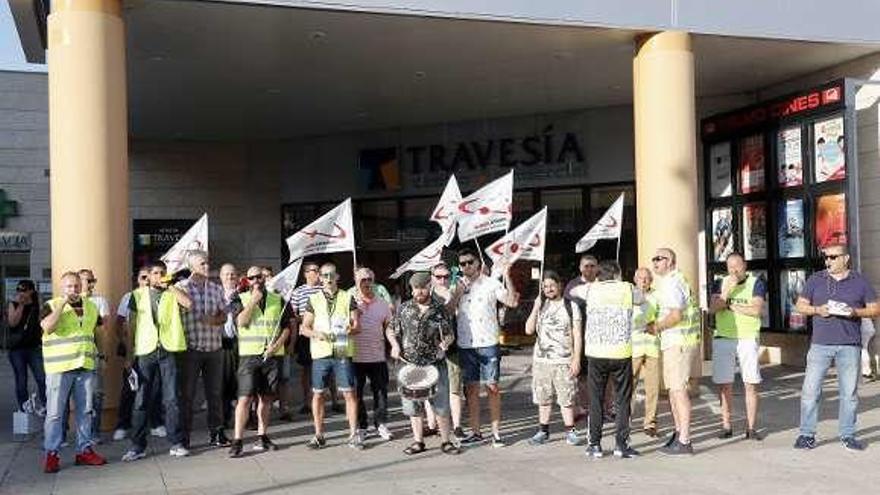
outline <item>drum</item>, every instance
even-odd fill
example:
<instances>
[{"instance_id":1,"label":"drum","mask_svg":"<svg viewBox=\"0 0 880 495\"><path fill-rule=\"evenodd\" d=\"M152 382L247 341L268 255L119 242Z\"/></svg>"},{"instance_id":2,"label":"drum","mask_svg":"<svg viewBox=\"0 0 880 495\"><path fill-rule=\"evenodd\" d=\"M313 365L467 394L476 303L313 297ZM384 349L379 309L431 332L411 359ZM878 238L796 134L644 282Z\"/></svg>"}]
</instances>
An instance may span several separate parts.
<instances>
[{"instance_id":1,"label":"drum","mask_svg":"<svg viewBox=\"0 0 880 495\"><path fill-rule=\"evenodd\" d=\"M398 372L397 377L399 392L402 398L415 401L423 401L431 399L437 393L437 384L439 380L439 371L434 365L420 366L412 364L405 364Z\"/></svg>"}]
</instances>

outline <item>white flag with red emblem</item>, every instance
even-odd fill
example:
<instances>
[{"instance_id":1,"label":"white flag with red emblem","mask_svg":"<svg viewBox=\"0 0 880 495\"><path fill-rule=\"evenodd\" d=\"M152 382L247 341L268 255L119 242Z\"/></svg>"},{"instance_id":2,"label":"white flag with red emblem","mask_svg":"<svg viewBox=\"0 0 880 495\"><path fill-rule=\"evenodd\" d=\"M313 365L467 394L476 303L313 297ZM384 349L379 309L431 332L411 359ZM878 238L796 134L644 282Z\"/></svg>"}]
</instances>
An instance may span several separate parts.
<instances>
[{"instance_id":1,"label":"white flag with red emblem","mask_svg":"<svg viewBox=\"0 0 880 495\"><path fill-rule=\"evenodd\" d=\"M511 172L479 189L460 201L457 214L459 240L464 242L489 233L508 230L512 217L513 183L513 170Z\"/></svg>"},{"instance_id":2,"label":"white flag with red emblem","mask_svg":"<svg viewBox=\"0 0 880 495\"><path fill-rule=\"evenodd\" d=\"M440 237L417 253L408 261L396 269L394 273L389 278L396 279L403 274L409 271L426 271L431 269L442 260L442 254L446 239L442 234Z\"/></svg>"},{"instance_id":3,"label":"white flag with red emblem","mask_svg":"<svg viewBox=\"0 0 880 495\"><path fill-rule=\"evenodd\" d=\"M173 274L187 267L186 258L191 251L201 251L208 252L208 215L205 213L160 259L164 262L167 268L167 273Z\"/></svg>"},{"instance_id":4,"label":"white flag with red emblem","mask_svg":"<svg viewBox=\"0 0 880 495\"><path fill-rule=\"evenodd\" d=\"M493 263L492 272L494 276L500 275L503 269L521 259L539 261L543 261L546 244L546 230L547 206L485 249L486 253Z\"/></svg>"},{"instance_id":5,"label":"white flag with red emblem","mask_svg":"<svg viewBox=\"0 0 880 495\"><path fill-rule=\"evenodd\" d=\"M352 216L351 199L349 198L313 222L287 238L286 242L290 252L290 263L299 258L316 254L349 251L355 251L355 245Z\"/></svg>"},{"instance_id":6,"label":"white flag with red emblem","mask_svg":"<svg viewBox=\"0 0 880 495\"><path fill-rule=\"evenodd\" d=\"M619 239L621 234L624 202L624 192L619 197L599 220L577 243L575 249L576 253L584 252L592 248L599 239Z\"/></svg>"},{"instance_id":7,"label":"white flag with red emblem","mask_svg":"<svg viewBox=\"0 0 880 495\"><path fill-rule=\"evenodd\" d=\"M449 245L455 237L458 206L462 200L462 196L456 179L453 174L449 179L437 205L431 215L430 220L437 223L441 226L445 246Z\"/></svg>"},{"instance_id":8,"label":"white flag with red emblem","mask_svg":"<svg viewBox=\"0 0 880 495\"><path fill-rule=\"evenodd\" d=\"M266 286L268 290L275 292L283 297L288 302L296 285L302 263L302 258L298 258L283 270L266 282Z\"/></svg>"}]
</instances>

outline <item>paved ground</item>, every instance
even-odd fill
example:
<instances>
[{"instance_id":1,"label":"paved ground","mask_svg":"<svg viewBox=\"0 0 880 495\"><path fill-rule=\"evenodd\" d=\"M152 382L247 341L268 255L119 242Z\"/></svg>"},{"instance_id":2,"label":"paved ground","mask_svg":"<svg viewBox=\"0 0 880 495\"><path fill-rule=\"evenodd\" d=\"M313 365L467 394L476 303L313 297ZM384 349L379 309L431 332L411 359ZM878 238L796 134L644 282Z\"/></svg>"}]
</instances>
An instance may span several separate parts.
<instances>
[{"instance_id":1,"label":"paved ground","mask_svg":"<svg viewBox=\"0 0 880 495\"><path fill-rule=\"evenodd\" d=\"M697 455L688 459L668 459L655 452L663 441L649 439L640 433L633 435L633 445L645 455L634 460L585 459L582 447L567 446L561 440L558 421L554 426L554 442L535 448L525 442L535 429L535 411L530 402L529 355L524 351L505 359L504 433L516 442L503 450L485 446L471 447L457 458L439 454L437 439L429 439L429 451L417 457L405 457L400 451L408 444L405 420L395 406L392 425L397 439L387 444L373 438L363 453L346 448L342 415L329 416L329 447L313 454L304 447L312 432L307 418L297 417L295 422L273 426L272 435L282 447L279 451L249 455L241 459L227 459L225 451L205 448L206 437L197 438L193 455L185 459L171 459L164 440L152 441L150 458L126 465L118 461L128 443L124 442L105 444L100 449L112 462L100 468L72 466L72 451L63 452L63 470L57 475L41 474L39 438L24 443L12 442L10 428L0 431L0 493L31 494L127 493L132 494L228 494L249 495L276 493L364 494L503 493L508 495L532 493L628 493L647 489L654 493L740 494L745 493L868 493L875 490L880 479L877 469L880 434L880 382L867 383L861 390L860 438L873 445L864 453L846 452L836 440L836 394L828 394L820 426L821 447L811 452L794 451L791 447L796 433L802 372L782 367L766 368L761 417L766 439L760 443L746 442L739 436L725 442L715 439L718 427L717 398L704 384L701 398L695 403L694 438ZM8 362L3 358L0 373L5 390L0 390L0 422L11 425L12 382ZM666 404L661 404L661 426L668 427L670 420ZM742 433L743 421L740 415L735 426L737 434ZM612 447L611 439L604 441L606 449ZM742 395L736 396L741 410Z\"/></svg>"}]
</instances>

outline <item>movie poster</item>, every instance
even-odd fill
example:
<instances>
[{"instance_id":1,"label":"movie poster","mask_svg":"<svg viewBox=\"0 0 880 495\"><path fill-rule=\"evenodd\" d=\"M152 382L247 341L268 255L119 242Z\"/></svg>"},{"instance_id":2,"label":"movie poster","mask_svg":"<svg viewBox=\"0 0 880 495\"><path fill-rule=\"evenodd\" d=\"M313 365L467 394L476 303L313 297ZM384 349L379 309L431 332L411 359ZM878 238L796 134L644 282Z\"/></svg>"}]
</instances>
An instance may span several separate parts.
<instances>
[{"instance_id":1,"label":"movie poster","mask_svg":"<svg viewBox=\"0 0 880 495\"><path fill-rule=\"evenodd\" d=\"M815 239L818 247L822 248L831 244L847 244L847 237L846 197L844 193L829 195L822 196L818 198L816 206Z\"/></svg>"},{"instance_id":2,"label":"movie poster","mask_svg":"<svg viewBox=\"0 0 880 495\"><path fill-rule=\"evenodd\" d=\"M783 325L790 330L800 330L806 327L807 318L802 314L798 313L795 309L796 302L799 295L804 289L806 281L806 274L805 270L799 269L789 269L780 271L780 306L782 311Z\"/></svg>"},{"instance_id":3,"label":"movie poster","mask_svg":"<svg viewBox=\"0 0 880 495\"><path fill-rule=\"evenodd\" d=\"M734 248L734 234L732 208L726 207L712 210L712 233L713 255L713 261L725 261L727 256L733 252Z\"/></svg>"},{"instance_id":4,"label":"movie poster","mask_svg":"<svg viewBox=\"0 0 880 495\"><path fill-rule=\"evenodd\" d=\"M803 199L790 199L779 202L778 212L778 233L777 237L778 253L781 258L795 258L805 256L805 238Z\"/></svg>"},{"instance_id":5,"label":"movie poster","mask_svg":"<svg viewBox=\"0 0 880 495\"><path fill-rule=\"evenodd\" d=\"M761 324L762 328L770 328L770 304L765 301L765 304L762 305ZM765 288L769 291L768 275L766 270L753 270L752 273L754 276L763 281Z\"/></svg>"},{"instance_id":6,"label":"movie poster","mask_svg":"<svg viewBox=\"0 0 880 495\"><path fill-rule=\"evenodd\" d=\"M722 197L728 197L732 195L731 169L731 146L730 142L723 142L711 146L710 151L710 182L711 197L715 198Z\"/></svg>"},{"instance_id":7,"label":"movie poster","mask_svg":"<svg viewBox=\"0 0 880 495\"><path fill-rule=\"evenodd\" d=\"M803 185L803 169L802 148L801 131L800 127L793 127L780 130L777 137L778 182L780 187L793 187Z\"/></svg>"},{"instance_id":8,"label":"movie poster","mask_svg":"<svg viewBox=\"0 0 880 495\"><path fill-rule=\"evenodd\" d=\"M744 206L742 211L743 231L743 239L744 255L746 260L763 259L767 257L767 219L766 204L762 203L749 203Z\"/></svg>"},{"instance_id":9,"label":"movie poster","mask_svg":"<svg viewBox=\"0 0 880 495\"><path fill-rule=\"evenodd\" d=\"M842 116L814 123L814 131L815 175L816 182L823 182L844 179L846 175L844 125Z\"/></svg>"},{"instance_id":10,"label":"movie poster","mask_svg":"<svg viewBox=\"0 0 880 495\"><path fill-rule=\"evenodd\" d=\"M738 168L740 177L740 192L745 194L762 191L764 190L765 176L765 167L763 135L759 134L742 139L739 144L739 164Z\"/></svg>"}]
</instances>

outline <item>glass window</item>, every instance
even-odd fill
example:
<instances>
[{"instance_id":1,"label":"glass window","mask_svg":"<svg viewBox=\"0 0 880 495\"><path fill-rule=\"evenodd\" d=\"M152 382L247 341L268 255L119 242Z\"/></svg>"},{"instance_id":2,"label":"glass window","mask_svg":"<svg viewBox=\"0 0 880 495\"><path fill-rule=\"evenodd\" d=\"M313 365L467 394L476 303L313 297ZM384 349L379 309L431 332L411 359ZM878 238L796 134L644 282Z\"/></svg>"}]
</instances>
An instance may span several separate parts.
<instances>
[{"instance_id":1,"label":"glass window","mask_svg":"<svg viewBox=\"0 0 880 495\"><path fill-rule=\"evenodd\" d=\"M534 202L534 196L532 191L522 191L518 192L514 192L513 201L513 218L510 229L514 228L522 222L530 217L537 211Z\"/></svg>"},{"instance_id":2,"label":"glass window","mask_svg":"<svg viewBox=\"0 0 880 495\"><path fill-rule=\"evenodd\" d=\"M582 200L582 191L579 189L567 189L563 190L551 190L541 192L541 203L548 208L548 232L576 232L585 228Z\"/></svg>"},{"instance_id":3,"label":"glass window","mask_svg":"<svg viewBox=\"0 0 880 495\"><path fill-rule=\"evenodd\" d=\"M405 239L422 240L430 242L440 234L440 229L438 224L429 220L430 216L438 202L438 197L428 197L426 198L415 198L403 200L403 208L402 231Z\"/></svg>"},{"instance_id":4,"label":"glass window","mask_svg":"<svg viewBox=\"0 0 880 495\"><path fill-rule=\"evenodd\" d=\"M356 208L355 222L361 239L366 242L374 240L393 240L398 238L398 208L397 201L391 201L365 201L358 204Z\"/></svg>"}]
</instances>

